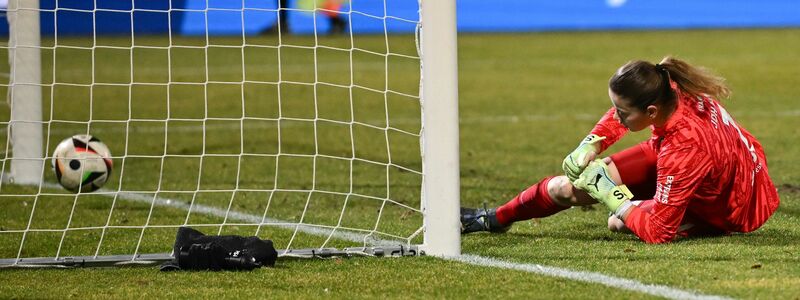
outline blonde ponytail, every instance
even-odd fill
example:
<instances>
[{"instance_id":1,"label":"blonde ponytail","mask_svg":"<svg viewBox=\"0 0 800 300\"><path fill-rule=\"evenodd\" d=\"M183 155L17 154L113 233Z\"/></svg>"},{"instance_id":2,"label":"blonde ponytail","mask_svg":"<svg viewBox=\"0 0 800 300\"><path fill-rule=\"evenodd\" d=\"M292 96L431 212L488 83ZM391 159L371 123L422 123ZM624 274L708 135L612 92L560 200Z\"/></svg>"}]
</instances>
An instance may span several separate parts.
<instances>
[{"instance_id":1,"label":"blonde ponytail","mask_svg":"<svg viewBox=\"0 0 800 300\"><path fill-rule=\"evenodd\" d=\"M718 100L726 99L730 97L731 91L725 83L725 79L714 74L710 71L703 67L694 66L682 60L667 55L659 64L669 73L670 79L677 83L681 91L694 96L698 96L704 94L710 95Z\"/></svg>"}]
</instances>

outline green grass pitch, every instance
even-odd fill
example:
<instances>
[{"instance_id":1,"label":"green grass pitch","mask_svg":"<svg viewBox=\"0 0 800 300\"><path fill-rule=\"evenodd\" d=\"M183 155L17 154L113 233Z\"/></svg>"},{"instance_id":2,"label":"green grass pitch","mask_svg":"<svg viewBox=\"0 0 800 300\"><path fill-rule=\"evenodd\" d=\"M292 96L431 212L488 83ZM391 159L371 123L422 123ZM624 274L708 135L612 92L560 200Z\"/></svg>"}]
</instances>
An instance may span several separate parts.
<instances>
[{"instance_id":1,"label":"green grass pitch","mask_svg":"<svg viewBox=\"0 0 800 300\"><path fill-rule=\"evenodd\" d=\"M92 120L91 132L106 141L115 157L115 171L106 188L159 193L161 197L259 215L269 208L269 215L278 219L385 232L377 238L411 237L421 224L419 213L419 111L415 97L419 76L412 36L355 36L352 73L349 53L335 49L351 47L347 37L320 37L315 56L312 37L289 37L278 57L276 36L247 37L248 48L195 48L206 39L180 38L171 42L186 47L166 51L169 38L137 36L132 54L130 38L99 37L95 53L85 50L94 41L80 38L59 38L60 50L43 50L43 66L45 83L67 83L45 88L45 120L55 119L47 129L49 152L63 137L87 131L86 120ZM724 103L736 121L754 134L766 149L770 173L781 194L782 205L768 223L756 232L715 238L678 240L668 245L646 245L632 236L607 232L604 208L572 209L549 218L519 223L505 235L476 234L462 237L462 252L518 262L602 273L643 282L727 297L796 299L800 293L800 175L793 166L798 163L800 104L799 30L793 29L496 34L462 34L459 38L459 77L462 205L500 205L542 177L560 173L560 162L608 107L606 80L617 67L631 59L657 60L669 54L712 69L727 79L735 94ZM0 298L129 298L134 297L391 298L645 298L651 296L609 287L515 271L422 257L390 259L281 260L275 268L246 272L207 272L161 273L154 268L0 270ZM63 235L60 231L28 234L22 256L54 255L63 236L60 255L131 253L168 251L175 226L187 222L209 233L258 235L274 239L278 248L287 246L292 230L252 226L232 219L219 227L224 218L124 201L101 195L74 196L58 189L44 189L30 220L37 189L4 184L0 188L0 258L17 256L22 231L30 222L34 228L64 229L72 213L71 228L86 228ZM291 247L319 247L326 238L299 232ZM630 134L609 151L620 150L648 137L648 132ZM210 38L217 45L241 45L241 37ZM348 247L359 243L331 239L325 246ZM9 120L9 106L0 105L0 122ZM99 248L98 241L105 224L112 225ZM143 232L135 227L148 223L157 227ZM0 60L0 72L9 72L6 60ZM347 85L354 84L352 110ZM5 145L8 137L4 127L0 142ZM282 80L281 86L258 83ZM384 60L387 44L393 55ZM326 82L315 89L306 83ZM357 157L353 162L336 157ZM55 180L48 169L46 180ZM226 83L247 80L244 85ZM360 196L341 196L350 191ZM384 206L381 198L393 199Z\"/></svg>"}]
</instances>

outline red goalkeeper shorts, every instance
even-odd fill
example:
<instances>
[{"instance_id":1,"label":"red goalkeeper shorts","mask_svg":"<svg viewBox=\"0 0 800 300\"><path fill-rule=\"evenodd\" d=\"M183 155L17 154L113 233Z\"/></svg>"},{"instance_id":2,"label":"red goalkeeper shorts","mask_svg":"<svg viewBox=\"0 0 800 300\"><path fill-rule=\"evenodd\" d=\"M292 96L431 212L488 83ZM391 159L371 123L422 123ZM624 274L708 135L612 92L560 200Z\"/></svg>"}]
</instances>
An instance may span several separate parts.
<instances>
[{"instance_id":1,"label":"red goalkeeper shorts","mask_svg":"<svg viewBox=\"0 0 800 300\"><path fill-rule=\"evenodd\" d=\"M621 151L610 156L619 173L621 180L629 189L633 194L635 199L644 201L639 203L639 207L651 213L656 203L652 199L655 193L657 177L657 154L653 146L650 141L647 141ZM710 236L726 234L729 232L717 228L703 221L703 217L692 214L688 209L683 218L678 234L682 236Z\"/></svg>"}]
</instances>

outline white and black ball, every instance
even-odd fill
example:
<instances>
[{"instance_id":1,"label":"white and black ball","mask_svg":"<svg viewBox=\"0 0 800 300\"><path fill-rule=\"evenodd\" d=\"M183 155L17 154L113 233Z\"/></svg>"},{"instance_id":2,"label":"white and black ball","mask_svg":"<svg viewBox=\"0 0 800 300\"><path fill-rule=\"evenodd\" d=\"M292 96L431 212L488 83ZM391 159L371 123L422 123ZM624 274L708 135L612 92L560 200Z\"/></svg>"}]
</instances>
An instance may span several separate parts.
<instances>
[{"instance_id":1,"label":"white and black ball","mask_svg":"<svg viewBox=\"0 0 800 300\"><path fill-rule=\"evenodd\" d=\"M105 184L111 174L113 163L110 152L107 146L98 139L90 135L75 135L60 142L54 151L52 161L52 165L58 182L66 189L73 192L89 192L97 190Z\"/></svg>"}]
</instances>

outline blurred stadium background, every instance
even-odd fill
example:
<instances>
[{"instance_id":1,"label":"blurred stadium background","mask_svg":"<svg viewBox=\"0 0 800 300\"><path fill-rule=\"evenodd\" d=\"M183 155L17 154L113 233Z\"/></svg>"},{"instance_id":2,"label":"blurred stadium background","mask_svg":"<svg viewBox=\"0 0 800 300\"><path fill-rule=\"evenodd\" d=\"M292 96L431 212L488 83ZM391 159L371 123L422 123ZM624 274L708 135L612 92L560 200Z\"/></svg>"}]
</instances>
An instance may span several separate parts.
<instances>
[{"instance_id":1,"label":"blurred stadium background","mask_svg":"<svg viewBox=\"0 0 800 300\"><path fill-rule=\"evenodd\" d=\"M458 32L513 32L577 30L732 28L791 27L800 25L797 3L789 0L767 0L755 2L744 0L723 1L719 0L694 1L690 0L661 1L613 0L574 1L510 0L494 3L477 0L459 0L457 4ZM129 13L114 12L109 10L139 10L132 15L134 33L163 34L169 32L180 35L248 35L266 32L276 23L278 15L275 11L280 3L285 1L290 34L302 34L325 33L331 29L325 14L319 12L316 16L299 10L314 7L314 0L197 0L145 1L77 0L72 1L40 0L41 9L54 10L58 6L59 11L43 12L42 17L42 33L47 34L71 35L112 34L130 34L131 18ZM384 8L384 1L360 1L334 0L340 12L357 11L361 13L351 15L354 34L383 33L383 23L370 18L364 14L379 16L384 14L384 9L393 16L416 20L418 8L416 1L387 1ZM390 33L411 33L415 27L411 24L388 20L387 28ZM0 23L0 34L8 34L7 22ZM84 10L99 9L96 15ZM244 25L240 12L244 8ZM208 14L194 10L209 10Z\"/></svg>"},{"instance_id":2,"label":"blurred stadium background","mask_svg":"<svg viewBox=\"0 0 800 300\"><path fill-rule=\"evenodd\" d=\"M709 297L797 299L800 294L800 203L800 174L793 169L799 161L800 87L800 4L792 0L744 1L705 0L651 1L632 0L582 1L498 1L458 0L458 6L462 205L499 205L542 176L558 173L561 160L607 108L606 79L618 66L631 59L657 60L670 54L710 68L729 80L735 95L726 105L735 119L759 138L766 150L771 173L782 196L782 206L769 223L753 234L694 240L682 240L668 245L648 246L631 237L606 232L604 209L572 209L552 218L519 224L507 235L471 235L462 239L463 252L541 270L553 266L577 275L577 279L546 272L485 266L431 258L302 260L281 262L277 268L243 272L162 274L152 268L0 270L0 298L149 298L154 297L189 298L323 298L500 298L676 298ZM169 1L41 0L43 40L58 38L68 44L91 45L93 32L106 43L127 45L125 39L133 34L144 43L164 45L168 32L186 45L212 39L222 44L237 44L242 36L262 44L274 43L278 1L180 0ZM283 43L303 45L348 45L351 38L367 48L382 46L384 23L370 16L384 16L384 9L395 16L417 20L417 1L384 1L360 0L344 1L340 9L352 27L352 34L326 36L331 30L328 14L303 12L293 9L313 6L310 0L289 1L287 13L289 29ZM0 202L2 231L27 222L27 209ZM385 25L391 39L412 41L415 25L387 18ZM633 280L622 285L585 279L592 274L606 274L612 278ZM611 151L633 144L648 133L630 135ZM401 70L411 77L406 87L417 80L413 66ZM61 67L78 68L81 61L68 62L69 49ZM31 190L3 187L3 193L27 193ZM7 22L0 16L0 34L8 35ZM143 107L144 113L162 114L161 108ZM0 245L0 250L16 251L16 245ZM1 107L3 121L8 121L8 107ZM224 65L232 60L223 58L217 64ZM203 114L189 109L186 114Z\"/></svg>"}]
</instances>

